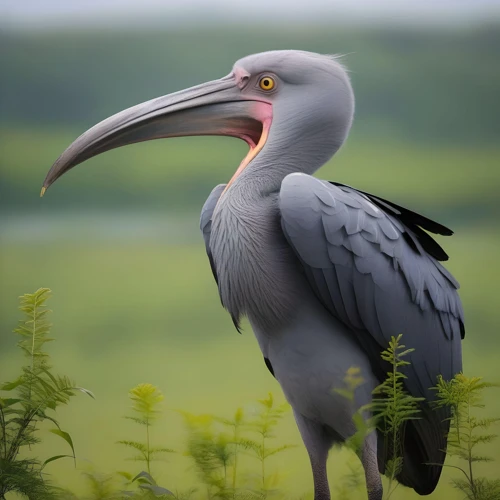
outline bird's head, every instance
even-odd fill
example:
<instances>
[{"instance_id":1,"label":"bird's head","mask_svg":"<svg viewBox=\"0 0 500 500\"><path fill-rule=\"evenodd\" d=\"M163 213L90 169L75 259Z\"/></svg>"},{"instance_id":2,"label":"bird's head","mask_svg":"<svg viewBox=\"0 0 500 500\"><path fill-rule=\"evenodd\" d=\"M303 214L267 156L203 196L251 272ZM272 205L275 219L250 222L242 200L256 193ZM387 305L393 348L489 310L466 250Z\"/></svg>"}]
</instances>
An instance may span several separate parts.
<instances>
[{"instance_id":1,"label":"bird's head","mask_svg":"<svg viewBox=\"0 0 500 500\"><path fill-rule=\"evenodd\" d=\"M73 167L96 155L128 144L161 138L203 135L220 135L236 137L245 140L251 148L230 182L247 173L274 169L280 178L293 171L313 172L331 157L345 140L351 125L354 108L354 98L347 73L336 58L303 51L285 50L260 53L248 56L236 62L231 73L223 78L151 100L122 111L102 121L84 133L70 145L56 161L45 178L41 194L58 178Z\"/></svg>"}]
</instances>

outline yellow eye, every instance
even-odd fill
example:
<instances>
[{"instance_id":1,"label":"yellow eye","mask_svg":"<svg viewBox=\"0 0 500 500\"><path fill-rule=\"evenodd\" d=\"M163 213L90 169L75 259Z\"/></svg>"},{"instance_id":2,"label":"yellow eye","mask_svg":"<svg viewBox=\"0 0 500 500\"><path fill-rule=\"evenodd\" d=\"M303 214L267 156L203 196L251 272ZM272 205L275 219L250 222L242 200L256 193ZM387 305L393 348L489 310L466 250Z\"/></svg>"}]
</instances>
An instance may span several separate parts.
<instances>
[{"instance_id":1,"label":"yellow eye","mask_svg":"<svg viewBox=\"0 0 500 500\"><path fill-rule=\"evenodd\" d=\"M259 86L262 90L267 91L268 91L272 90L275 86L275 81L272 77L268 76L263 76L259 81Z\"/></svg>"}]
</instances>

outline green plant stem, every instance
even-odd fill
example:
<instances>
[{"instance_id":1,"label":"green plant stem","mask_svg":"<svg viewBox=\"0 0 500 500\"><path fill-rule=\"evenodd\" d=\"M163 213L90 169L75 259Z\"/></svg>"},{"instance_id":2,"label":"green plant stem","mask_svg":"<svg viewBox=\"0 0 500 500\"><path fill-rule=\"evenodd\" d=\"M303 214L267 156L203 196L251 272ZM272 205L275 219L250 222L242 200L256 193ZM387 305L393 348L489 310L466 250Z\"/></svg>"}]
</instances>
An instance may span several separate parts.
<instances>
[{"instance_id":1,"label":"green plant stem","mask_svg":"<svg viewBox=\"0 0 500 500\"><path fill-rule=\"evenodd\" d=\"M393 489L391 485L393 481L391 479L389 482L388 491L387 500L389 500L396 489L399 483L396 483L396 484Z\"/></svg>"},{"instance_id":2,"label":"green plant stem","mask_svg":"<svg viewBox=\"0 0 500 500\"><path fill-rule=\"evenodd\" d=\"M31 402L32 389L34 373L34 353L35 349L36 327L36 315L38 303L35 298L35 303L33 309L33 317L32 322L33 320L32 332L31 355L30 378L30 383L28 396L28 400Z\"/></svg>"},{"instance_id":3,"label":"green plant stem","mask_svg":"<svg viewBox=\"0 0 500 500\"><path fill-rule=\"evenodd\" d=\"M38 424L44 422L52 422L58 428L50 430L66 441L72 449L74 458L74 449L72 440L68 433L61 430L56 419L46 413L46 409L54 410L58 405L68 403L75 390L92 394L82 388L72 386L68 378L53 375L48 360L50 355L42 350L44 344L52 339L48 338L50 327L45 315L50 312L45 306L45 302L50 296L50 290L41 288L33 294L26 294L20 297L20 309L24 314L14 332L21 337L17 344L22 351L26 360L22 367L22 373L15 381L1 385L7 390L16 389L18 397L10 399L10 404L5 408L0 408L0 460L2 464L2 476L0 480L0 500L4 500L9 492L14 491L25 498L48 498L52 489L51 485L46 483L42 471L45 465L67 455L56 455L43 462L36 457L18 458L22 449L30 448L41 440L36 435Z\"/></svg>"},{"instance_id":4,"label":"green plant stem","mask_svg":"<svg viewBox=\"0 0 500 500\"><path fill-rule=\"evenodd\" d=\"M475 499L477 497L472 467L472 439L471 416L470 411L471 407L470 400L470 394L467 400L467 419L469 432L468 439L467 447L468 451L469 473L469 481L471 486L471 490Z\"/></svg>"},{"instance_id":5,"label":"green plant stem","mask_svg":"<svg viewBox=\"0 0 500 500\"><path fill-rule=\"evenodd\" d=\"M0 436L3 444L3 458L6 458L7 454L7 437L6 433L7 433L5 420L5 416L3 411L4 410L0 408L0 420L2 431L2 435Z\"/></svg>"},{"instance_id":6,"label":"green plant stem","mask_svg":"<svg viewBox=\"0 0 500 500\"><path fill-rule=\"evenodd\" d=\"M10 446L9 450L5 458L9 461L11 461L15 459L18 453L20 446L19 442L23 435L30 422L32 417L29 413L25 415L22 423L19 427L18 431Z\"/></svg>"},{"instance_id":7,"label":"green plant stem","mask_svg":"<svg viewBox=\"0 0 500 500\"><path fill-rule=\"evenodd\" d=\"M393 397L395 398L396 393L397 389L397 354L395 353L394 361L393 366ZM395 425L393 428L393 457L396 457L397 447L396 439L397 437L397 429ZM394 476L394 468L391 474L391 481L393 480Z\"/></svg>"},{"instance_id":8,"label":"green plant stem","mask_svg":"<svg viewBox=\"0 0 500 500\"><path fill-rule=\"evenodd\" d=\"M396 398L397 384L397 354L395 351L394 355L393 366L393 397ZM397 454L397 441L396 443L397 436L397 428L394 424L393 429L393 460L396 460ZM389 500L391 496L392 492L392 485L394 478L396 467L395 469L395 465L392 469L390 479L389 477L388 493L387 500Z\"/></svg>"},{"instance_id":9,"label":"green plant stem","mask_svg":"<svg viewBox=\"0 0 500 500\"><path fill-rule=\"evenodd\" d=\"M150 445L149 426L149 420L147 417L146 422L146 440L147 456L146 454L147 470L150 475L151 474L150 467Z\"/></svg>"},{"instance_id":10,"label":"green plant stem","mask_svg":"<svg viewBox=\"0 0 500 500\"><path fill-rule=\"evenodd\" d=\"M238 455L238 444L239 434L238 429L239 425L235 422L233 438L235 444L234 451L234 462L232 474L232 481L233 499L236 498L236 479L237 475Z\"/></svg>"},{"instance_id":11,"label":"green plant stem","mask_svg":"<svg viewBox=\"0 0 500 500\"><path fill-rule=\"evenodd\" d=\"M266 491L265 484L265 436L263 432L262 437L262 457L261 461L262 479L262 487L264 492Z\"/></svg>"},{"instance_id":12,"label":"green plant stem","mask_svg":"<svg viewBox=\"0 0 500 500\"><path fill-rule=\"evenodd\" d=\"M12 460L16 457L20 447L19 441L23 436L26 429L31 423L38 412L40 410L50 401L50 397L44 399L38 404L36 408L32 408L29 412L25 414L22 424L20 426L16 436L12 442L7 457L8 460ZM71 387L67 387L59 390L53 393L52 398L60 394L70 391L75 388Z\"/></svg>"}]
</instances>

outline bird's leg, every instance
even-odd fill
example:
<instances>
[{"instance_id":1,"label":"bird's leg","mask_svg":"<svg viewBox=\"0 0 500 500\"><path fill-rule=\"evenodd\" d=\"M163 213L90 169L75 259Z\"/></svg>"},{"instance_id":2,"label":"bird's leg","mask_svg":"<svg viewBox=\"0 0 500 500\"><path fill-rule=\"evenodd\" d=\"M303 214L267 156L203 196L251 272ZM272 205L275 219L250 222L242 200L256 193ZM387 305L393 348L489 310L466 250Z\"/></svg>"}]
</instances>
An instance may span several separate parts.
<instances>
[{"instance_id":1,"label":"bird's leg","mask_svg":"<svg viewBox=\"0 0 500 500\"><path fill-rule=\"evenodd\" d=\"M368 493L368 500L382 500L383 496L383 490L382 483L378 468L377 451L377 437L375 432L373 432L364 440L363 448L360 454L360 458L364 469L367 489Z\"/></svg>"},{"instance_id":2,"label":"bird's leg","mask_svg":"<svg viewBox=\"0 0 500 500\"><path fill-rule=\"evenodd\" d=\"M328 457L318 459L310 453L309 454L313 474L314 488L314 500L331 500L327 475L326 464L326 458Z\"/></svg>"},{"instance_id":3,"label":"bird's leg","mask_svg":"<svg viewBox=\"0 0 500 500\"><path fill-rule=\"evenodd\" d=\"M326 465L328 456L328 452L333 443L332 437L328 435L324 428L321 424L314 422L294 411L295 419L304 443L309 455L313 475L314 487L314 500L331 500Z\"/></svg>"}]
</instances>

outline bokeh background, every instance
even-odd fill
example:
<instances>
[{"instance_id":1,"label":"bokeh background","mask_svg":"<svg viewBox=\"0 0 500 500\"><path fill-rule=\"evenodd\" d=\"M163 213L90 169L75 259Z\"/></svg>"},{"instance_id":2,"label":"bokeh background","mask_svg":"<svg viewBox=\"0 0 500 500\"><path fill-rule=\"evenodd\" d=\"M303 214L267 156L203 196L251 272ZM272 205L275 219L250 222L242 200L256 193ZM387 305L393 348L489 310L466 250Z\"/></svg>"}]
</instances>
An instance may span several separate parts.
<instances>
[{"instance_id":1,"label":"bokeh background","mask_svg":"<svg viewBox=\"0 0 500 500\"><path fill-rule=\"evenodd\" d=\"M183 451L185 439L182 420L174 409L230 416L238 405L252 412L252 402L271 391L281 398L280 388L267 371L249 327L239 336L220 304L198 229L198 214L213 185L227 181L245 153L246 145L233 139L203 138L147 142L107 153L70 172L41 199L38 192L47 169L69 143L92 124L130 105L227 74L236 59L257 51L286 48L345 54L357 99L356 121L346 146L317 174L389 198L454 228L453 238L438 238L451 257L448 267L461 282L467 333L464 343L465 373L500 382L499 292L500 86L500 2L483 0L399 2L309 0L233 2L225 0L144 0L140 2L105 0L39 1L0 0L0 374L3 381L16 371L21 360L12 331L18 317L17 296L47 286L55 293L51 301L54 343L49 347L57 368L97 394L95 402L83 397L59 413L63 426L73 434L79 460L76 470L69 461L52 463L50 472L60 485L84 492L81 470L111 471L134 468L116 442L134 433L134 426L120 417L129 411L128 390L140 382L152 382L165 393L165 418L154 430L158 443ZM299 446L276 458L272 466L282 471L288 489L296 496L312 491L306 450ZM154 467L161 483L172 489L190 487L196 478L187 458L180 455ZM345 469L346 452L333 451L329 466L333 485ZM301 444L290 414L280 428L279 441ZM433 498L461 498L448 484L454 473L447 472ZM40 456L66 452L56 437L43 442ZM500 399L492 391L486 404L490 415L500 415ZM498 462L480 469L491 477L498 475ZM417 496L401 488L393 498L411 499ZM494 447L488 451L500 461L500 451Z\"/></svg>"}]
</instances>

